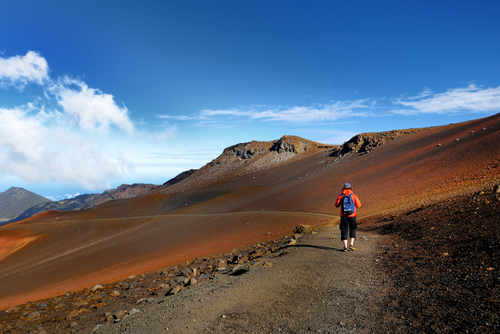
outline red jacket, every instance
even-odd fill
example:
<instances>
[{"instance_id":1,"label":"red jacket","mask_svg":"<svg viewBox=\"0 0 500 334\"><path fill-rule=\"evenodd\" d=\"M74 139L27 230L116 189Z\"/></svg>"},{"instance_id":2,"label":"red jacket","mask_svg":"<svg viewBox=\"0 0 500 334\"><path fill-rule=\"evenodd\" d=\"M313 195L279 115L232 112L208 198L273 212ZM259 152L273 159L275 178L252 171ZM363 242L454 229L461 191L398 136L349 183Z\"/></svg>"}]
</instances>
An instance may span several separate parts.
<instances>
[{"instance_id":1,"label":"red jacket","mask_svg":"<svg viewBox=\"0 0 500 334\"><path fill-rule=\"evenodd\" d=\"M356 208L360 208L361 207L361 203L358 197L354 194L352 190L348 189L344 189L342 192L343 194L347 196L351 194L353 195L351 196L355 205L355 210L353 214L349 215L349 217L354 217L357 215ZM335 204L336 207L341 207L343 197L342 194L337 197ZM340 211L340 215L343 216L342 209Z\"/></svg>"}]
</instances>

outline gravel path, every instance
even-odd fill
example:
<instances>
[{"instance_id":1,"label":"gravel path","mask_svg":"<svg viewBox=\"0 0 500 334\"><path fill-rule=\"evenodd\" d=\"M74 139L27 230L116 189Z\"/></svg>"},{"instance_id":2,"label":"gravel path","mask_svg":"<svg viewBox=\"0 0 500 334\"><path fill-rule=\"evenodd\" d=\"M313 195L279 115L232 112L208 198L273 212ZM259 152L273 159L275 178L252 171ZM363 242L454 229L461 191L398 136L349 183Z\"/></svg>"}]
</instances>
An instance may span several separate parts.
<instances>
[{"instance_id":1,"label":"gravel path","mask_svg":"<svg viewBox=\"0 0 500 334\"><path fill-rule=\"evenodd\" d=\"M180 293L141 308L139 312L119 323L106 325L96 328L96 333L157 333L161 332L184 333L346 333L373 332L373 324L377 323L378 303L384 296L384 283L377 273L377 244L385 237L367 232L359 232L356 244L357 251L342 252L338 226L323 229L313 234L302 236L296 244L259 261L246 274L239 276L219 275L214 279L184 290Z\"/></svg>"}]
</instances>

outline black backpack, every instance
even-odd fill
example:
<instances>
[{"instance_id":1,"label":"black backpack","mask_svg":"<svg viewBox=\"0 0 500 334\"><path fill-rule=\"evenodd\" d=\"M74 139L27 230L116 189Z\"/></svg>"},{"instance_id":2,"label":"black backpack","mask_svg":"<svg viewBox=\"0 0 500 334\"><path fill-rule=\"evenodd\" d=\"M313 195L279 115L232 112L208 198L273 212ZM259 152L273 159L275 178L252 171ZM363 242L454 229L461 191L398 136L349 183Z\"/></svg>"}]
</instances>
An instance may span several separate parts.
<instances>
[{"instance_id":1,"label":"black backpack","mask_svg":"<svg viewBox=\"0 0 500 334\"><path fill-rule=\"evenodd\" d=\"M355 206L354 202L352 198L352 194L348 195L346 195L342 193L343 198L342 203L342 212L344 216L348 216L353 214L355 210Z\"/></svg>"}]
</instances>

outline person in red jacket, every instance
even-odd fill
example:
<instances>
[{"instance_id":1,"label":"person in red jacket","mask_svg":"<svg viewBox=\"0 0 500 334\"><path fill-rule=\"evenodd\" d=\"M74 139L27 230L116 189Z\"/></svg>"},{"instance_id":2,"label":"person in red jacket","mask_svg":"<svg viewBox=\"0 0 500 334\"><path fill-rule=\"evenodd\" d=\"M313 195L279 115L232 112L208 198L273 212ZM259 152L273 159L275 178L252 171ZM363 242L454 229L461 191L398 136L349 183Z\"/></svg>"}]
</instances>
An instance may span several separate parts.
<instances>
[{"instance_id":1,"label":"person in red jacket","mask_svg":"<svg viewBox=\"0 0 500 334\"><path fill-rule=\"evenodd\" d=\"M342 189L342 193L337 198L335 204L336 207L341 207L343 200L344 196L349 196L350 194L355 206L353 213L345 217L342 207L340 211L341 219L339 226L341 233L341 238L344 247L343 251L347 253L347 240L349 235L350 241L350 249L354 251L354 241L356 238L357 221L356 218L357 214L356 209L361 207L361 203L359 199L353 192L350 183L345 183Z\"/></svg>"}]
</instances>

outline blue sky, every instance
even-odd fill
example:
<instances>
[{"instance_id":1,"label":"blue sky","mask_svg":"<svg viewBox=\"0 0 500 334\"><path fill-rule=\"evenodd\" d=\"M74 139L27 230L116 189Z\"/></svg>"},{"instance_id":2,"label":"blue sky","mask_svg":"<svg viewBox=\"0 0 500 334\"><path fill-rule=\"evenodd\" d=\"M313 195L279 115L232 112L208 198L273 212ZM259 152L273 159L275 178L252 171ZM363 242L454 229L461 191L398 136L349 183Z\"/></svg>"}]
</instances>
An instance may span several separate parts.
<instances>
[{"instance_id":1,"label":"blue sky","mask_svg":"<svg viewBox=\"0 0 500 334\"><path fill-rule=\"evenodd\" d=\"M500 112L500 3L495 1L227 1L44 1L3 0L0 5L0 192L18 185L54 200L114 188L123 183L163 183L184 170L201 167L219 155L226 146L253 140L268 141L287 135L296 135L324 143L341 144L357 133L449 124L488 116Z\"/></svg>"}]
</instances>

